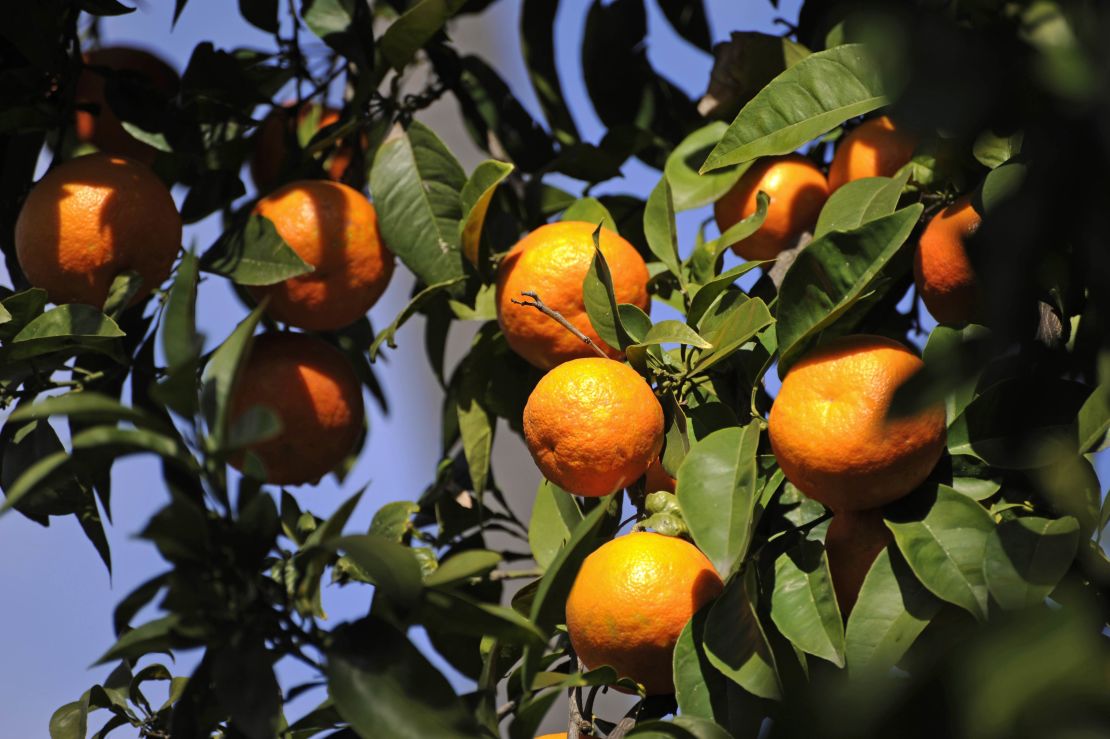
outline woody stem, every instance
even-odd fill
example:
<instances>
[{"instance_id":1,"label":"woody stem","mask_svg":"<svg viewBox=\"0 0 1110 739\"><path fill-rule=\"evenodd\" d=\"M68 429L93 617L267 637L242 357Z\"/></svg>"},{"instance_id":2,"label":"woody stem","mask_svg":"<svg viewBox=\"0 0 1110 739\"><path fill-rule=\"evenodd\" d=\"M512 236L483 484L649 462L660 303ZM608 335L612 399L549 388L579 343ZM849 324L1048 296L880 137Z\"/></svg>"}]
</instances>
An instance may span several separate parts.
<instances>
[{"instance_id":1,"label":"woody stem","mask_svg":"<svg viewBox=\"0 0 1110 739\"><path fill-rule=\"evenodd\" d=\"M594 350L597 355L603 358L609 358L606 354L593 340L578 329L559 313L545 305L536 292L532 291L522 291L521 295L532 300L525 301L510 299L514 304L535 308L557 322Z\"/></svg>"}]
</instances>

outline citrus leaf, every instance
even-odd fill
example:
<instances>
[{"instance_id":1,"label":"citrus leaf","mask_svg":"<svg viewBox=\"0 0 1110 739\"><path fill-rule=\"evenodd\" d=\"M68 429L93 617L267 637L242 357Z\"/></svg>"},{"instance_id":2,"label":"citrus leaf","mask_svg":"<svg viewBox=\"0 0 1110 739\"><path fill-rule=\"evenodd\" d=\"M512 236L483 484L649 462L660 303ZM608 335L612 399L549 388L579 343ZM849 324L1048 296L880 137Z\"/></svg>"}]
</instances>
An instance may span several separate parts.
<instances>
[{"instance_id":1,"label":"citrus leaf","mask_svg":"<svg viewBox=\"0 0 1110 739\"><path fill-rule=\"evenodd\" d=\"M1080 536L1079 521L1072 516L1059 519L1049 519L1037 517L1022 517L1001 521L987 541L984 568L988 587L991 595L1003 609L1016 610L1041 605L1068 570L1076 554Z\"/></svg>"},{"instance_id":2,"label":"citrus leaf","mask_svg":"<svg viewBox=\"0 0 1110 739\"><path fill-rule=\"evenodd\" d=\"M463 551L448 558L444 561L431 573L424 580L426 586L437 587L454 584L485 573L495 568L501 562L501 555L497 552L480 549Z\"/></svg>"},{"instance_id":3,"label":"citrus leaf","mask_svg":"<svg viewBox=\"0 0 1110 739\"><path fill-rule=\"evenodd\" d=\"M402 607L410 607L416 603L423 589L421 570L412 549L376 535L366 534L340 537L328 543L328 548L344 552L374 584L377 590Z\"/></svg>"},{"instance_id":4,"label":"citrus leaf","mask_svg":"<svg viewBox=\"0 0 1110 739\"><path fill-rule=\"evenodd\" d=\"M252 214L244 223L225 232L201 258L200 267L204 271L224 276L240 285L261 286L275 284L290 278L313 272L315 268L303 260L279 234L272 221L258 214Z\"/></svg>"},{"instance_id":5,"label":"citrus leaf","mask_svg":"<svg viewBox=\"0 0 1110 739\"><path fill-rule=\"evenodd\" d=\"M460 241L463 254L473 264L477 265L479 260L479 249L482 231L490 203L498 185L507 178L513 170L513 165L493 160L486 160L476 168L460 192L463 218L460 223Z\"/></svg>"},{"instance_id":6,"label":"citrus leaf","mask_svg":"<svg viewBox=\"0 0 1110 739\"><path fill-rule=\"evenodd\" d=\"M879 69L862 44L848 44L811 54L782 72L744 106L699 170L704 173L730 165L747 162L762 156L787 154L850 119L881 107L887 103Z\"/></svg>"},{"instance_id":7,"label":"citrus leaf","mask_svg":"<svg viewBox=\"0 0 1110 739\"><path fill-rule=\"evenodd\" d=\"M675 210L672 193L667 177L664 174L650 194L645 207L643 219L644 231L650 250L671 273L678 277L680 284L685 285L685 278L680 266Z\"/></svg>"},{"instance_id":8,"label":"citrus leaf","mask_svg":"<svg viewBox=\"0 0 1110 739\"><path fill-rule=\"evenodd\" d=\"M621 323L611 273L605 258L599 246L600 226L594 232L593 237L595 250L591 265L584 279L583 286L583 301L591 324L601 340L611 347L623 349L632 343L631 339Z\"/></svg>"},{"instance_id":9,"label":"citrus leaf","mask_svg":"<svg viewBox=\"0 0 1110 739\"><path fill-rule=\"evenodd\" d=\"M711 608L706 622L704 648L709 662L725 676L752 694L766 699L777 700L782 696L774 657L752 603L745 577L739 575L732 578Z\"/></svg>"},{"instance_id":10,"label":"citrus leaf","mask_svg":"<svg viewBox=\"0 0 1110 739\"><path fill-rule=\"evenodd\" d=\"M888 546L878 556L864 579L858 598L847 621L846 634L846 662L851 675L855 676L862 673L885 675L903 656L917 637L941 609L943 603L936 598L917 580L897 549Z\"/></svg>"},{"instance_id":11,"label":"citrus leaf","mask_svg":"<svg viewBox=\"0 0 1110 739\"><path fill-rule=\"evenodd\" d=\"M696 373L704 372L725 359L754 337L761 330L774 322L769 310L761 298L741 300L743 293L736 293L738 299L735 303L722 301L709 309L701 319L699 327L704 338L713 345L713 349L702 351L693 364L692 371Z\"/></svg>"},{"instance_id":12,"label":"citrus leaf","mask_svg":"<svg viewBox=\"0 0 1110 739\"><path fill-rule=\"evenodd\" d=\"M575 526L582 520L583 516L573 495L567 493L548 481L541 480L533 507L528 530L528 537L530 549L537 564L541 569L546 569L570 538Z\"/></svg>"},{"instance_id":13,"label":"citrus leaf","mask_svg":"<svg viewBox=\"0 0 1110 739\"><path fill-rule=\"evenodd\" d=\"M0 362L14 362L57 352L72 352L91 351L118 357L118 339L126 335L111 318L91 306L82 304L70 304L56 307L33 319L16 334L7 345L0 349Z\"/></svg>"},{"instance_id":14,"label":"citrus leaf","mask_svg":"<svg viewBox=\"0 0 1110 739\"><path fill-rule=\"evenodd\" d=\"M990 514L978 503L944 485L939 485L933 490L923 488L886 511L886 522L905 560L923 585L939 598L963 608L980 620L986 619L988 593L983 564L988 540L993 534L995 526Z\"/></svg>"},{"instance_id":15,"label":"citrus leaf","mask_svg":"<svg viewBox=\"0 0 1110 739\"><path fill-rule=\"evenodd\" d=\"M559 0L524 0L521 12L521 48L533 88L554 136L563 145L573 144L580 138L573 119L564 99L555 58L554 29Z\"/></svg>"},{"instance_id":16,"label":"citrus leaf","mask_svg":"<svg viewBox=\"0 0 1110 739\"><path fill-rule=\"evenodd\" d=\"M751 270L761 266L765 262L751 261L730 269L700 286L694 286L689 310L687 314L687 323L694 326L698 325L702 317L717 298L729 288L733 286L738 279Z\"/></svg>"},{"instance_id":17,"label":"citrus leaf","mask_svg":"<svg viewBox=\"0 0 1110 739\"><path fill-rule=\"evenodd\" d=\"M729 166L710 173L699 174L698 169L709 153L720 140L728 126L723 121L715 121L687 135L675 148L667 158L664 169L664 173L672 188L674 208L680 212L697 208L716 202L737 182L750 165Z\"/></svg>"},{"instance_id":18,"label":"citrus leaf","mask_svg":"<svg viewBox=\"0 0 1110 739\"><path fill-rule=\"evenodd\" d=\"M616 233L618 232L615 220L607 208L596 198L586 197L575 201L563 213L560 220L565 221L579 221L602 226Z\"/></svg>"},{"instance_id":19,"label":"citrus leaf","mask_svg":"<svg viewBox=\"0 0 1110 739\"><path fill-rule=\"evenodd\" d=\"M850 231L878 218L889 215L894 212L909 177L908 170L898 177L868 177L850 181L833 192L821 210L814 232L814 238L818 239L830 231Z\"/></svg>"},{"instance_id":20,"label":"citrus leaf","mask_svg":"<svg viewBox=\"0 0 1110 739\"><path fill-rule=\"evenodd\" d=\"M264 305L260 305L240 323L227 339L215 350L204 369L202 379L201 402L214 448L223 448L227 437L230 415L231 395L254 339L254 331L264 313Z\"/></svg>"},{"instance_id":21,"label":"citrus leaf","mask_svg":"<svg viewBox=\"0 0 1110 739\"><path fill-rule=\"evenodd\" d=\"M427 286L415 295L393 321L375 337L368 351L370 361L375 361L381 350L381 345L384 341L391 348L396 348L395 336L400 327L436 296L449 290L462 282L466 278L459 276L454 278Z\"/></svg>"},{"instance_id":22,"label":"citrus leaf","mask_svg":"<svg viewBox=\"0 0 1110 739\"><path fill-rule=\"evenodd\" d=\"M771 596L771 618L785 637L801 650L827 660L841 667L844 665L844 627L834 590L827 557L821 543L803 538L796 546L780 555L775 561L774 589Z\"/></svg>"},{"instance_id":23,"label":"citrus leaf","mask_svg":"<svg viewBox=\"0 0 1110 739\"><path fill-rule=\"evenodd\" d=\"M382 35L379 44L383 56L394 69L400 70L410 63L418 50L425 46L431 39L460 8L465 4L465 0L421 0L401 15Z\"/></svg>"}]
</instances>

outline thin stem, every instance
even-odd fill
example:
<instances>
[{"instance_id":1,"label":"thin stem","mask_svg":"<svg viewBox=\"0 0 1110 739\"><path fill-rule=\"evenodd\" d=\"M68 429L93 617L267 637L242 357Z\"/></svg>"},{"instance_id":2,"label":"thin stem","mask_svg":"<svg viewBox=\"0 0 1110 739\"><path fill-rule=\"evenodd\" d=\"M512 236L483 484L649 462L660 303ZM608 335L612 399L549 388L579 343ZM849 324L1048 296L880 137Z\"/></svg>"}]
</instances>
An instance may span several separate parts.
<instances>
[{"instance_id":1,"label":"thin stem","mask_svg":"<svg viewBox=\"0 0 1110 739\"><path fill-rule=\"evenodd\" d=\"M538 577L543 575L543 570L536 568L512 570L494 570L488 574L489 581L497 581Z\"/></svg>"},{"instance_id":2,"label":"thin stem","mask_svg":"<svg viewBox=\"0 0 1110 739\"><path fill-rule=\"evenodd\" d=\"M530 301L522 301L511 299L512 303L523 306L533 307L557 322L594 350L597 355L603 358L608 358L605 352L591 339L574 326L559 313L546 306L535 291L522 291L521 295L531 299Z\"/></svg>"}]
</instances>

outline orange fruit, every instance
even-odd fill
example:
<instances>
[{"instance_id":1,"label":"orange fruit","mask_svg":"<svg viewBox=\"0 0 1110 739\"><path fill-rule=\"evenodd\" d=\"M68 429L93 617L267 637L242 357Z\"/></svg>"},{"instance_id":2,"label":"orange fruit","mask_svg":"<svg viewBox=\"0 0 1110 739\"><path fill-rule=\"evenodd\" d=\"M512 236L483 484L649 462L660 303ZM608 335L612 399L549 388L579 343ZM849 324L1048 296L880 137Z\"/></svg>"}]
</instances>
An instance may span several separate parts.
<instances>
[{"instance_id":1,"label":"orange fruit","mask_svg":"<svg viewBox=\"0 0 1110 739\"><path fill-rule=\"evenodd\" d=\"M150 169L134 160L98 152L71 160L51 169L31 190L16 221L15 240L18 262L32 285L45 289L54 303L85 303L100 308L106 300L113 278L130 269L141 275L142 285L133 303L146 296L168 277L181 244L182 221L168 189Z\"/></svg>"},{"instance_id":2,"label":"orange fruit","mask_svg":"<svg viewBox=\"0 0 1110 739\"><path fill-rule=\"evenodd\" d=\"M674 647L683 628L697 610L720 594L724 585L709 560L693 545L682 539L646 532L623 535L604 544L585 559L573 585L566 604L566 625L573 648L589 670L610 664L621 677L631 678L644 686L648 695L668 694L674 691L672 664Z\"/></svg>"},{"instance_id":3,"label":"orange fruit","mask_svg":"<svg viewBox=\"0 0 1110 739\"><path fill-rule=\"evenodd\" d=\"M253 406L263 406L272 410L281 421L281 431L275 436L249 448L265 465L268 482L281 485L296 485L316 481L340 464L352 450L362 431L364 412L360 383L347 357L335 347L314 336L296 333L270 333L256 338L237 381L231 403L232 423ZM234 459L232 464L241 470L243 459Z\"/></svg>"},{"instance_id":4,"label":"orange fruit","mask_svg":"<svg viewBox=\"0 0 1110 739\"><path fill-rule=\"evenodd\" d=\"M568 735L567 731L560 733L555 733L539 736L535 739L565 739Z\"/></svg>"},{"instance_id":5,"label":"orange fruit","mask_svg":"<svg viewBox=\"0 0 1110 739\"><path fill-rule=\"evenodd\" d=\"M569 492L590 497L607 495L628 485L644 474L651 462L659 456L663 441L663 411L648 383L630 367L614 360L595 357L571 360L550 371L537 384L524 407L523 424L525 441L534 460L547 479Z\"/></svg>"},{"instance_id":6,"label":"orange fruit","mask_svg":"<svg viewBox=\"0 0 1110 739\"><path fill-rule=\"evenodd\" d=\"M510 347L537 368L548 369L574 358L594 356L593 351L559 323L532 307L513 304L511 300L523 300L522 291L536 292L547 306L560 314L613 358L620 357L620 352L601 341L588 319L583 298L583 283L593 260L595 248L592 235L596 226L587 222L563 221L541 226L519 241L503 258L499 268L496 297L499 323ZM630 303L647 311L650 300L647 289L649 274L644 260L630 243L612 231L603 227L598 242L612 275L617 303Z\"/></svg>"},{"instance_id":7,"label":"orange fruit","mask_svg":"<svg viewBox=\"0 0 1110 739\"><path fill-rule=\"evenodd\" d=\"M813 229L823 206L829 195L829 188L825 176L808 158L795 154L763 158L754 163L731 189L715 203L714 212L717 225L722 233L740 221L756 212L758 192L765 191L770 198L764 222L756 232L733 246L733 251L746 260L770 260L786 249L791 248L802 234Z\"/></svg>"},{"instance_id":8,"label":"orange fruit","mask_svg":"<svg viewBox=\"0 0 1110 739\"><path fill-rule=\"evenodd\" d=\"M892 540L892 535L885 525L880 509L863 511L838 511L831 520L826 534L825 545L833 585L842 614L846 619L856 602L863 582L872 564L882 551Z\"/></svg>"},{"instance_id":9,"label":"orange fruit","mask_svg":"<svg viewBox=\"0 0 1110 739\"><path fill-rule=\"evenodd\" d=\"M269 295L268 313L276 319L301 328L317 331L341 329L364 315L378 300L388 285L394 269L394 257L381 240L375 209L363 194L344 184L323 180L303 180L287 184L259 201L254 212L271 220L277 231L300 257L314 267L314 271L272 285L251 287L250 292L257 300Z\"/></svg>"},{"instance_id":10,"label":"orange fruit","mask_svg":"<svg viewBox=\"0 0 1110 739\"><path fill-rule=\"evenodd\" d=\"M315 132L339 121L340 111L334 108L313 103L304 103L293 116L294 103L288 103L282 106L271 109L259 127L255 139L254 151L250 164L251 178L260 192L266 192L275 186L283 172L290 164L289 142L296 139L298 129L311 117L316 117ZM324 162L324 169L332 180L338 181L342 179L355 155L351 142L342 141Z\"/></svg>"},{"instance_id":11,"label":"orange fruit","mask_svg":"<svg viewBox=\"0 0 1110 739\"><path fill-rule=\"evenodd\" d=\"M881 116L864 121L844 137L838 145L829 169L828 181L830 193L848 182L867 177L890 177L912 159L917 142L916 137L898 128L888 116Z\"/></svg>"},{"instance_id":12,"label":"orange fruit","mask_svg":"<svg viewBox=\"0 0 1110 739\"><path fill-rule=\"evenodd\" d=\"M900 343L879 336L857 335L832 340L805 355L788 371L769 415L769 432L772 449L787 479L805 494L838 512L876 508L902 497L924 481L940 457L947 441L944 405L937 405L910 417L886 419L896 389L923 367L923 362Z\"/></svg>"},{"instance_id":13,"label":"orange fruit","mask_svg":"<svg viewBox=\"0 0 1110 739\"><path fill-rule=\"evenodd\" d=\"M981 218L972 206L970 199L965 197L951 204L932 218L922 234L915 257L914 273L917 289L926 307L938 322L947 324L968 322L976 318L978 297L976 277L965 247L966 240L980 227Z\"/></svg>"},{"instance_id":14,"label":"orange fruit","mask_svg":"<svg viewBox=\"0 0 1110 739\"><path fill-rule=\"evenodd\" d=\"M157 150L131 136L123 127L120 120L107 104L105 77L97 71L85 67L78 77L74 101L78 105L93 105L99 107L96 112L77 110L75 120L75 131L78 140L92 144L105 153L125 156L147 164L153 162ZM121 72L132 72L142 76L152 88L169 96L176 93L179 83L178 73L169 64L150 52L131 47L106 47L87 52L84 56L86 67L102 67Z\"/></svg>"},{"instance_id":15,"label":"orange fruit","mask_svg":"<svg viewBox=\"0 0 1110 739\"><path fill-rule=\"evenodd\" d=\"M656 458L650 465L645 473L645 481L644 486L645 492L649 493L659 491L663 491L674 493L676 488L676 480L667 473L662 464L660 459Z\"/></svg>"}]
</instances>

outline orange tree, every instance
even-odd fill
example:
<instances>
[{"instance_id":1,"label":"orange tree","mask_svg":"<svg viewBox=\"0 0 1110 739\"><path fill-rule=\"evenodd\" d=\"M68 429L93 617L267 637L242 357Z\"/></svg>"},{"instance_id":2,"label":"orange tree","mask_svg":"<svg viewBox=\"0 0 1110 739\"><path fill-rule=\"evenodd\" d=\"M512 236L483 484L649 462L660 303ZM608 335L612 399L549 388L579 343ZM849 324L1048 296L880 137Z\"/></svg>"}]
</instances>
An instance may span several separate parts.
<instances>
[{"instance_id":1,"label":"orange tree","mask_svg":"<svg viewBox=\"0 0 1110 739\"><path fill-rule=\"evenodd\" d=\"M582 72L605 138L584 142L560 91L552 36L558 0L522 0L522 50L545 120L535 121L492 67L450 41L451 17L483 10L491 0L239 0L244 19L275 37L271 50L197 48L178 78L148 55L97 50L101 18L132 10L119 0L39 0L4 15L1 125L0 240L12 283L0 298L1 507L40 522L72 514L106 564L111 464L125 454L157 455L165 504L142 532L166 562L164 572L126 596L113 614L119 641L104 648L111 675L49 718L53 739L85 737L94 713L104 736L121 727L148 737L533 737L547 715L569 715L569 737L942 736L1097 736L1110 728L1110 565L1099 539L1108 517L1092 462L1110 425L1110 208L1109 14L1090 0L867 3L810 0L779 37L739 29L717 48L707 94L697 106L652 66L645 52L646 0L594 1L584 21ZM443 457L425 489L378 510L367 532L347 527L357 496L324 521L311 513L303 484L349 468L364 439L363 388L381 400L372 363L396 347L396 330L416 313L426 317L425 351L444 392ZM490 473L494 429L523 435L548 478L524 521ZM157 251L178 219L150 210L164 184L184 187L183 223L222 213L224 235L202 253L176 249L171 272ZM199 275L234 282L247 315L208 353L194 326ZM475 143L491 157L468 174L419 113L441 96L454 97ZM389 325L374 331L364 315L392 274L394 258L418 280L410 305ZM316 710L287 716L285 703L305 688L278 683L275 662L300 659L328 690ZM649 198L588 195L633 156L661 173ZM366 592L367 616L342 624L321 621L320 590L325 578ZM663 16L690 45L712 49L702 2L657 0ZM415 625L475 688L460 696L406 636ZM679 240L675 213L715 205L721 234ZM477 322L475 339L457 366L444 366L446 334L454 321ZM202 654L193 674L174 676L158 656L186 649ZM156 708L142 692L148 680L170 681L169 701ZM605 715L598 692L627 693L627 714ZM430 73L426 89L405 94L401 75L418 67ZM254 156L265 189L248 194L241 175ZM516 575L526 582L508 599L503 581ZM728 249L755 260L725 268ZM513 571L525 545L535 565Z\"/></svg>"}]
</instances>

